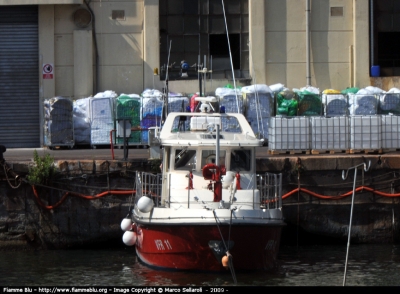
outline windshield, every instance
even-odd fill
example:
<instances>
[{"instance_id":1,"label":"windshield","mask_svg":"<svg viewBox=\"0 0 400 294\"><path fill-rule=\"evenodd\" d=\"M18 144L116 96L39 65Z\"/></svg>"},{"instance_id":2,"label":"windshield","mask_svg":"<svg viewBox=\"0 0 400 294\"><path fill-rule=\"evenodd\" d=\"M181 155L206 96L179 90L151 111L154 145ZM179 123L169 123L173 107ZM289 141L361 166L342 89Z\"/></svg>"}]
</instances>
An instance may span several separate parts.
<instances>
[{"instance_id":1,"label":"windshield","mask_svg":"<svg viewBox=\"0 0 400 294\"><path fill-rule=\"evenodd\" d=\"M175 152L175 164L174 169L177 170L186 170L190 171L195 169L196 167L196 150L190 150L186 148L182 149L177 149Z\"/></svg>"},{"instance_id":2,"label":"windshield","mask_svg":"<svg viewBox=\"0 0 400 294\"><path fill-rule=\"evenodd\" d=\"M201 116L186 116L176 116L172 126L171 133L179 132L200 131L206 131L207 127L211 120L205 117ZM220 127L221 131L233 133L241 133L242 131L237 118L232 116L220 116L220 122L221 126ZM197 126L195 129L191 129L191 124Z\"/></svg>"},{"instance_id":3,"label":"windshield","mask_svg":"<svg viewBox=\"0 0 400 294\"><path fill-rule=\"evenodd\" d=\"M232 150L231 155L231 168L229 168L233 171L250 171L251 167L251 150Z\"/></svg>"},{"instance_id":4,"label":"windshield","mask_svg":"<svg viewBox=\"0 0 400 294\"><path fill-rule=\"evenodd\" d=\"M204 167L204 165L212 163L212 164L216 164L216 150L214 149L212 150L204 150L202 151L201 166ZM225 150L220 150L219 159L219 165L221 166L225 166L225 162L226 152Z\"/></svg>"}]
</instances>

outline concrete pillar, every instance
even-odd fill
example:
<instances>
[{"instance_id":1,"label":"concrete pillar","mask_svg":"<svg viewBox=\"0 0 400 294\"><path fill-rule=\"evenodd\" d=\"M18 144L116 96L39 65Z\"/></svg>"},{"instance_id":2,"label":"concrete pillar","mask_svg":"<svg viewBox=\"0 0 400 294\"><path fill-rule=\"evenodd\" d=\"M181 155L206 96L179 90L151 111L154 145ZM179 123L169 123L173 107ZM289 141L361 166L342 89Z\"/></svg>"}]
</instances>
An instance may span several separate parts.
<instances>
[{"instance_id":1,"label":"concrete pillar","mask_svg":"<svg viewBox=\"0 0 400 294\"><path fill-rule=\"evenodd\" d=\"M160 62L160 46L159 23L159 0L144 0L144 9L143 42L144 46L143 61L143 84L144 88L153 88L153 80L154 82L154 88L161 89L162 85L160 81L159 76L154 76L153 72L154 68L159 68Z\"/></svg>"},{"instance_id":2,"label":"concrete pillar","mask_svg":"<svg viewBox=\"0 0 400 294\"><path fill-rule=\"evenodd\" d=\"M249 3L249 31L250 46L251 48L249 64L250 70L250 76L256 79L256 83L266 83L266 44L265 7L265 0L250 0Z\"/></svg>"},{"instance_id":3,"label":"concrete pillar","mask_svg":"<svg viewBox=\"0 0 400 294\"><path fill-rule=\"evenodd\" d=\"M52 79L42 79L42 68L44 64L53 64L53 72L54 70L55 63L54 44L54 5L40 5L38 10L39 18L38 24L39 36L39 72L41 84L40 89L41 93L40 98L51 98L55 96L55 80L57 77L55 71Z\"/></svg>"},{"instance_id":4,"label":"concrete pillar","mask_svg":"<svg viewBox=\"0 0 400 294\"><path fill-rule=\"evenodd\" d=\"M38 5L38 33L39 59L38 72L40 84L39 87L39 115L40 123L39 121L40 129L40 145L44 146L44 139L43 124L44 120L43 113L43 100L47 98L51 98L55 96L55 79L57 78L56 73L54 70L55 63L54 42L54 5ZM53 77L50 79L43 79L43 68L44 64L51 64L53 67Z\"/></svg>"},{"instance_id":5,"label":"concrete pillar","mask_svg":"<svg viewBox=\"0 0 400 294\"><path fill-rule=\"evenodd\" d=\"M353 53L354 51L353 59L354 57L354 80L353 85L357 87L363 87L370 84L369 73L369 7L369 1L361 0L353 0L353 21L354 33L353 38L354 48Z\"/></svg>"}]
</instances>

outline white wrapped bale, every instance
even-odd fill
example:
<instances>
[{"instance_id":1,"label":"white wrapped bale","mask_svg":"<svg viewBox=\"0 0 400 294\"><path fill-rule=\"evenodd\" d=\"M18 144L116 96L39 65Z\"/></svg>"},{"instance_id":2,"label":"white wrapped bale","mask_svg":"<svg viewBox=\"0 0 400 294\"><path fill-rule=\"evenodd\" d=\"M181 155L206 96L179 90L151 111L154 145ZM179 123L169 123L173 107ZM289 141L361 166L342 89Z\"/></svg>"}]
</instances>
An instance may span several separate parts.
<instances>
[{"instance_id":1,"label":"white wrapped bale","mask_svg":"<svg viewBox=\"0 0 400 294\"><path fill-rule=\"evenodd\" d=\"M141 141L144 144L148 144L148 128L153 127L160 126L162 115L163 108L162 93L156 90L146 90L142 95L143 97L141 101L142 104L141 109L141 120L140 125L143 130L142 132Z\"/></svg>"},{"instance_id":2,"label":"white wrapped bale","mask_svg":"<svg viewBox=\"0 0 400 294\"><path fill-rule=\"evenodd\" d=\"M90 106L90 98L83 98L74 101L73 106L73 110L74 132L75 144L85 145L91 143L90 137L91 133L90 112L89 110Z\"/></svg>"},{"instance_id":3,"label":"white wrapped bale","mask_svg":"<svg viewBox=\"0 0 400 294\"><path fill-rule=\"evenodd\" d=\"M113 110L114 100L114 95L107 97L101 97L99 94L94 97L90 99L90 110L91 132L91 145L110 144L110 133L114 128ZM97 96L100 96L100 98L95 98Z\"/></svg>"},{"instance_id":4,"label":"white wrapped bale","mask_svg":"<svg viewBox=\"0 0 400 294\"><path fill-rule=\"evenodd\" d=\"M44 120L45 118L44 127L44 144L49 147L60 146L67 146L72 147L74 144L73 114L72 100L68 98L58 96L44 101Z\"/></svg>"},{"instance_id":5,"label":"white wrapped bale","mask_svg":"<svg viewBox=\"0 0 400 294\"><path fill-rule=\"evenodd\" d=\"M350 115L374 115L378 114L378 100L375 94L349 94L349 111Z\"/></svg>"},{"instance_id":6,"label":"white wrapped bale","mask_svg":"<svg viewBox=\"0 0 400 294\"><path fill-rule=\"evenodd\" d=\"M393 88L388 91L384 93L379 94L379 104L380 114L391 114L400 115L400 90L397 88Z\"/></svg>"},{"instance_id":7,"label":"white wrapped bale","mask_svg":"<svg viewBox=\"0 0 400 294\"><path fill-rule=\"evenodd\" d=\"M323 94L322 97L324 104L324 112L327 117L343 116L348 114L348 99L346 95L340 94Z\"/></svg>"},{"instance_id":8,"label":"white wrapped bale","mask_svg":"<svg viewBox=\"0 0 400 294\"><path fill-rule=\"evenodd\" d=\"M186 112L187 107L189 107L189 99L188 97L178 96L172 96L168 97L168 113L175 112ZM189 120L183 121L176 120L175 122L174 120L173 127L171 127L175 130L189 130Z\"/></svg>"},{"instance_id":9,"label":"white wrapped bale","mask_svg":"<svg viewBox=\"0 0 400 294\"><path fill-rule=\"evenodd\" d=\"M228 113L242 113L242 115L244 111L243 104L243 98L242 93L239 89L235 89L223 87L220 87L216 89L215 94L220 100L220 106L224 106L225 108L225 112Z\"/></svg>"},{"instance_id":10,"label":"white wrapped bale","mask_svg":"<svg viewBox=\"0 0 400 294\"><path fill-rule=\"evenodd\" d=\"M273 94L270 88L266 85L260 84L248 86L241 88L242 92L246 105L247 110L245 115L248 121L249 121L254 132L258 138L268 140L268 130L269 118L273 116L274 105L274 101Z\"/></svg>"}]
</instances>

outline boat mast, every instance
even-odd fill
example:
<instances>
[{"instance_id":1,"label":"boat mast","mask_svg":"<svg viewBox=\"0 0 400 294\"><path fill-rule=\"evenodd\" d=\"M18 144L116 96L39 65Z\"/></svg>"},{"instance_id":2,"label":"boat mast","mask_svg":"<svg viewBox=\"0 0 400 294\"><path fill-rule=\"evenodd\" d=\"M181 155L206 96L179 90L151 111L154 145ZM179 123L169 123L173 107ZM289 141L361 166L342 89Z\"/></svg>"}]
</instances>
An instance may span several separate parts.
<instances>
[{"instance_id":1,"label":"boat mast","mask_svg":"<svg viewBox=\"0 0 400 294\"><path fill-rule=\"evenodd\" d=\"M220 128L219 130L220 125L218 123L216 126L216 151L215 160L216 170L215 175L214 194L214 202L220 202L222 199L222 192L221 173L221 168L219 164L220 150Z\"/></svg>"},{"instance_id":2,"label":"boat mast","mask_svg":"<svg viewBox=\"0 0 400 294\"><path fill-rule=\"evenodd\" d=\"M171 45L172 45L172 41L171 39L168 54L167 64L166 75L165 83L166 85L166 94L164 95L164 99L162 115L162 123L164 123L168 114L168 103L169 95L168 80L169 78L168 73L170 57Z\"/></svg>"}]
</instances>

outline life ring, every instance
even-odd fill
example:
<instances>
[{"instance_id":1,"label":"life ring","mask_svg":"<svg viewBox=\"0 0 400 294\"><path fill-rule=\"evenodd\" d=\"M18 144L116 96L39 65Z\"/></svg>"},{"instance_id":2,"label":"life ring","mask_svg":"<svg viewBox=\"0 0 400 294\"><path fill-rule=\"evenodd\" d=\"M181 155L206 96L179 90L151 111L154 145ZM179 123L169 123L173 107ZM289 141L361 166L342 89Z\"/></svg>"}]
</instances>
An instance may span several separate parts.
<instances>
[{"instance_id":1,"label":"life ring","mask_svg":"<svg viewBox=\"0 0 400 294\"><path fill-rule=\"evenodd\" d=\"M219 172L221 176L226 174L226 169L225 165L222 165L219 167L216 165L212 163L205 165L202 170L202 174L205 180L216 180L214 175ZM215 170L216 170L216 172L212 171Z\"/></svg>"},{"instance_id":2,"label":"life ring","mask_svg":"<svg viewBox=\"0 0 400 294\"><path fill-rule=\"evenodd\" d=\"M216 165L212 163L205 165L202 170L202 174L204 178L204 179L209 180L213 180L214 178L214 174L215 174L213 170L219 170L219 167Z\"/></svg>"}]
</instances>

